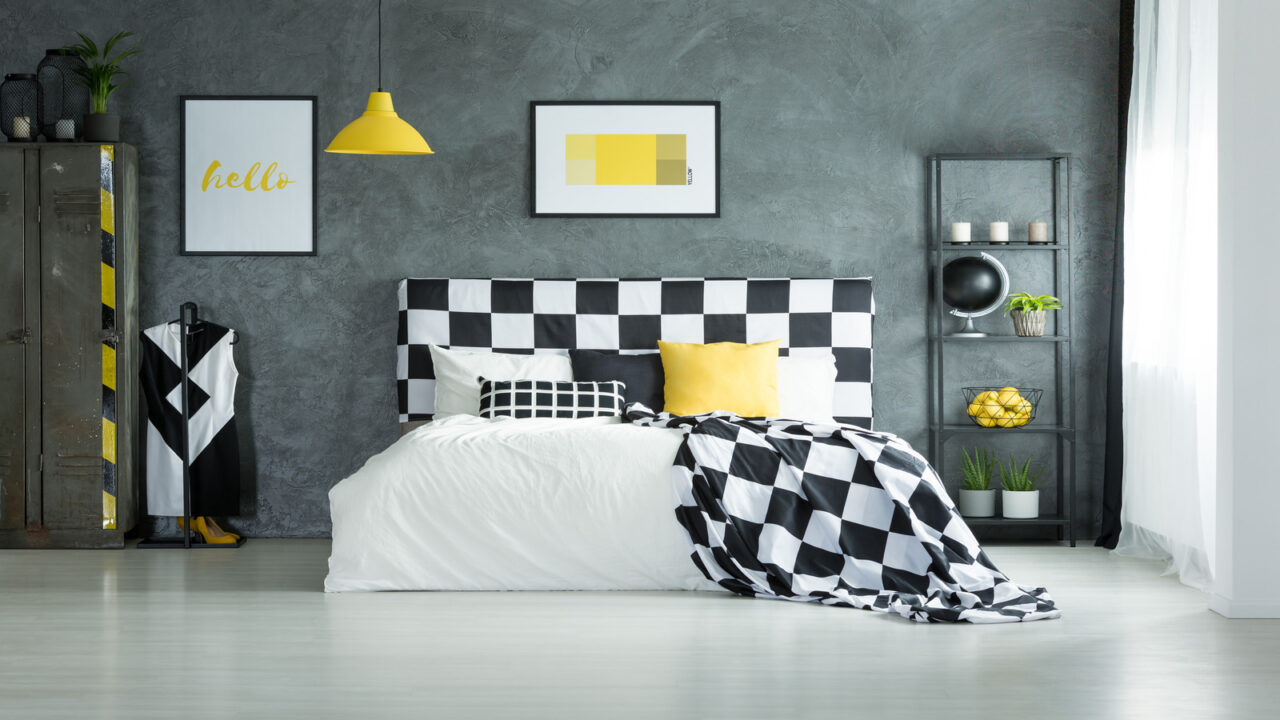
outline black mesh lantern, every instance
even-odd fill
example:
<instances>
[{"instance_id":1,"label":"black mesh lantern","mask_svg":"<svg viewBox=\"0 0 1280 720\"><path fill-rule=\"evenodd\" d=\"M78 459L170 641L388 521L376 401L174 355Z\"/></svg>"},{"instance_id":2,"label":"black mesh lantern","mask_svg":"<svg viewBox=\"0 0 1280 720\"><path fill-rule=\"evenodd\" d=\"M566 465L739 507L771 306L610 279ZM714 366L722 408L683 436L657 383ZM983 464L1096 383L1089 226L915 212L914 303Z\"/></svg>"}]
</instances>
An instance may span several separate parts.
<instances>
[{"instance_id":1,"label":"black mesh lantern","mask_svg":"<svg viewBox=\"0 0 1280 720\"><path fill-rule=\"evenodd\" d=\"M40 128L45 140L73 140L83 135L84 117L89 107L89 90L80 81L75 69L87 67L78 54L68 50L58 49L48 49L45 57L39 64L36 75L39 88L39 102Z\"/></svg>"},{"instance_id":2,"label":"black mesh lantern","mask_svg":"<svg viewBox=\"0 0 1280 720\"><path fill-rule=\"evenodd\" d=\"M39 132L39 90L35 74L8 74L0 87L0 129L10 141L28 142L35 140Z\"/></svg>"}]
</instances>

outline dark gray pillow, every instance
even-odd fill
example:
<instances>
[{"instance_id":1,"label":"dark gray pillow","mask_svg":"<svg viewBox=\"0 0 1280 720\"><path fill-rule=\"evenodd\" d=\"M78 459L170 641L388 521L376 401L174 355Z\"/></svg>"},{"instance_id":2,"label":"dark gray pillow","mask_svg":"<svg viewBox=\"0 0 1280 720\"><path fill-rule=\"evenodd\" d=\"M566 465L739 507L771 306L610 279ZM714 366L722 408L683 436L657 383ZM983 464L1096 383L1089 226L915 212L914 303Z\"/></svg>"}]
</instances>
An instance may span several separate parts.
<instances>
[{"instance_id":1,"label":"dark gray pillow","mask_svg":"<svg viewBox=\"0 0 1280 720\"><path fill-rule=\"evenodd\" d=\"M604 382L616 379L626 384L624 396L627 402L639 402L660 413L664 404L664 391L665 377L660 354L624 355L586 350L569 350L575 380Z\"/></svg>"}]
</instances>

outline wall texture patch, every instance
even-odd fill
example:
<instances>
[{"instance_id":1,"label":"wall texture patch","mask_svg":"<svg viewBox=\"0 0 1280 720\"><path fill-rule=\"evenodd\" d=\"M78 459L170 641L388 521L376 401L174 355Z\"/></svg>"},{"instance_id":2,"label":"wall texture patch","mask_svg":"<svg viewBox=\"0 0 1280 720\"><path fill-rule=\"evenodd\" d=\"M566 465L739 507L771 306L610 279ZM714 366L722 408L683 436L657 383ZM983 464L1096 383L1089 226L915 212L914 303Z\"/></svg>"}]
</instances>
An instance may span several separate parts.
<instances>
[{"instance_id":1,"label":"wall texture patch","mask_svg":"<svg viewBox=\"0 0 1280 720\"><path fill-rule=\"evenodd\" d=\"M132 28L143 46L131 83L112 98L123 138L141 148L142 326L168 321L184 299L198 302L212 320L241 331L239 414L246 492L243 515L230 523L251 536L324 536L329 530L327 490L396 438L396 280L406 276L875 276L877 293L875 402L878 426L925 448L926 401L924 175L926 154L937 151L1063 151L1075 154L1073 198L1077 401L1082 534L1094 532L1102 453L1103 383L1106 346L1114 216L1118 10L1111 0L1028 3L1023 0L853 2L529 2L513 0L420 3L385 1L384 85L395 93L397 112L421 131L437 154L406 158L319 154L317 257L183 257L179 255L179 96L186 94L317 95L321 145L360 112L377 73L375 0L228 0L195 4L140 0L110 6L90 0L0 4L0 26L8 28L0 62L4 72L33 71L47 49L73 40L78 29L96 35ZM556 100L713 99L722 102L721 219L566 219L529 217L528 101ZM975 371L995 375L997 358L977 357Z\"/></svg>"}]
</instances>

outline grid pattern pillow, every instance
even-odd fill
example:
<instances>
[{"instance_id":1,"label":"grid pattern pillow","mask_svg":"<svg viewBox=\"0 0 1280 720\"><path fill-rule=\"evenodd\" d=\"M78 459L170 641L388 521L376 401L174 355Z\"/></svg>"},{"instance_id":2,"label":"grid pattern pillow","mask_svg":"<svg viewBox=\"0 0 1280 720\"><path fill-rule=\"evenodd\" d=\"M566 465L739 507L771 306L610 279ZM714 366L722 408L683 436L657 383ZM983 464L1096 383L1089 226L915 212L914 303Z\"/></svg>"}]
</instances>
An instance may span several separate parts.
<instances>
[{"instance_id":1,"label":"grid pattern pillow","mask_svg":"<svg viewBox=\"0 0 1280 720\"><path fill-rule=\"evenodd\" d=\"M491 380L480 377L480 416L487 418L501 417L526 418L576 418L621 416L625 403L625 383L618 381L590 381L576 382L533 380Z\"/></svg>"}]
</instances>

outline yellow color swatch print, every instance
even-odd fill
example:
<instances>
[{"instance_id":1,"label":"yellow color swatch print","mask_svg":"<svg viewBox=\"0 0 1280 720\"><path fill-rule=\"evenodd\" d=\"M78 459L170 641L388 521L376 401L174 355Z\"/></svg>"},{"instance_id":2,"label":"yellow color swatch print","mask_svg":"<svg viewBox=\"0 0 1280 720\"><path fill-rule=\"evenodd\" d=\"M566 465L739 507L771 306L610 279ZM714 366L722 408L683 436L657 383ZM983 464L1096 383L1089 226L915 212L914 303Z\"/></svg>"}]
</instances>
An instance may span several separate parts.
<instances>
[{"instance_id":1,"label":"yellow color swatch print","mask_svg":"<svg viewBox=\"0 0 1280 720\"><path fill-rule=\"evenodd\" d=\"M566 185L686 185L686 136L682 134L569 134L565 136L566 170Z\"/></svg>"}]
</instances>

